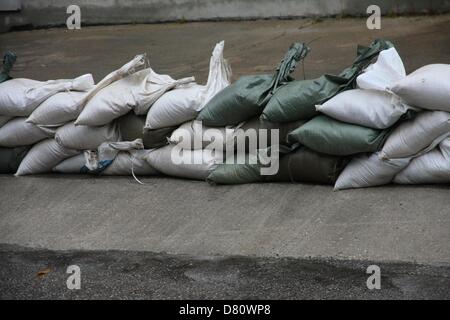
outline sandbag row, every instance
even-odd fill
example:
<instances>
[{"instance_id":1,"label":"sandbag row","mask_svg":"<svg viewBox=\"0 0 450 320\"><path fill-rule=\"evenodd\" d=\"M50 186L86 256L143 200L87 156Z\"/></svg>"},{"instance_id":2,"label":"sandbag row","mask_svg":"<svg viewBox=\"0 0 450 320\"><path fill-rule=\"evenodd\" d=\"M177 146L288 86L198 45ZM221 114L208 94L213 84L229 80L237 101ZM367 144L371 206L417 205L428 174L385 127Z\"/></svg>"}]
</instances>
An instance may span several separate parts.
<instances>
[{"instance_id":1,"label":"sandbag row","mask_svg":"<svg viewBox=\"0 0 450 320\"><path fill-rule=\"evenodd\" d=\"M144 55L140 55L95 85L90 74L73 79L42 82L26 79L12 79L0 85L0 147L7 160L2 165L12 171L17 163L11 157L24 158L17 170L17 175L51 172L115 175L148 175L164 174L187 179L204 180L216 184L231 184L265 182L313 183L334 185L335 190L375 186L391 183L448 183L450 162L450 65L442 64L427 65L407 75L401 58L391 42L377 39L368 47L358 46L355 61L338 75L326 74L316 79L296 80L290 75L311 50L305 43L293 43L271 74L245 76L230 85L231 70L223 56L224 42L217 43L212 53L207 84L199 85L192 76L176 80L166 75L160 75L150 68Z\"/></svg>"}]
</instances>

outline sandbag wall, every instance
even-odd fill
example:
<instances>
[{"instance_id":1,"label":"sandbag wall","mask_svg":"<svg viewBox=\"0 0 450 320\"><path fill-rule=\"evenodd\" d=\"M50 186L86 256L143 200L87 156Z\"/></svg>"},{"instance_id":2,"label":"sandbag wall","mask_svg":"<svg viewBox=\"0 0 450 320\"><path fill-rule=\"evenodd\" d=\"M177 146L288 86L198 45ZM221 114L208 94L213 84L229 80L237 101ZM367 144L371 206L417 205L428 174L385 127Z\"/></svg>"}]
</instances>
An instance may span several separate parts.
<instances>
[{"instance_id":1,"label":"sandbag wall","mask_svg":"<svg viewBox=\"0 0 450 320\"><path fill-rule=\"evenodd\" d=\"M149 66L145 55L140 55L95 84L91 75L83 75L74 79L54 80L43 82L27 79L11 79L0 84L0 172L21 175L55 172L112 175L149 175L164 174L187 179L204 180L218 184L231 184L261 182L293 182L331 184L337 190L381 185L393 182L407 184L450 182L450 64L429 65L407 75L399 54L390 41L376 40L368 47L358 46L355 60L338 75L326 74L316 79L296 80L290 77L296 66L311 52L305 43L293 43L274 70L274 74L245 76L230 85L231 70L223 56L224 42L217 43L212 53L207 84L199 85L192 76L176 80L167 75L159 75ZM246 139L245 132L250 129L267 131L267 153L279 148L278 170L275 174L263 175L260 170L265 166L260 158L259 145L247 144L245 151L234 155L242 159L239 163L227 162L224 153L219 154L210 146L220 144L225 148L239 139ZM271 130L278 130L278 140L271 139ZM211 128L217 133L211 138L204 132ZM175 161L173 155L191 161Z\"/></svg>"}]
</instances>

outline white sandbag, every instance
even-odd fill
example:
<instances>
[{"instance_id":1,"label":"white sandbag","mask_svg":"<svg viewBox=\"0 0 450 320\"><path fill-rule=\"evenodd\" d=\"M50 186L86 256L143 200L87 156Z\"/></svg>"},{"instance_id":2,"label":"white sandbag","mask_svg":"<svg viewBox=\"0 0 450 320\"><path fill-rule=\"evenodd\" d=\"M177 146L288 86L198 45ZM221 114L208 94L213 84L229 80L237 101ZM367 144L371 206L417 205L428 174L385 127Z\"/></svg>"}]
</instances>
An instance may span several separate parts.
<instances>
[{"instance_id":1,"label":"white sandbag","mask_svg":"<svg viewBox=\"0 0 450 320\"><path fill-rule=\"evenodd\" d=\"M111 84L100 91L88 102L76 121L76 124L81 125L100 126L108 123L134 109L136 114L146 114L151 105L166 91L178 85L189 83L196 80L192 77L176 80L166 75L160 75L154 72L150 67L132 74Z\"/></svg>"},{"instance_id":2,"label":"white sandbag","mask_svg":"<svg viewBox=\"0 0 450 320\"><path fill-rule=\"evenodd\" d=\"M450 112L450 64L431 64L420 68L394 84L390 89L393 92L401 97L408 104L425 109L446 111Z\"/></svg>"},{"instance_id":3,"label":"white sandbag","mask_svg":"<svg viewBox=\"0 0 450 320\"><path fill-rule=\"evenodd\" d=\"M410 164L406 168L396 175L393 182L400 184L427 184L450 183L450 139L448 138L441 142L439 146L431 151L423 155L412 160Z\"/></svg>"},{"instance_id":4,"label":"white sandbag","mask_svg":"<svg viewBox=\"0 0 450 320\"><path fill-rule=\"evenodd\" d=\"M16 174L18 176L51 172L54 167L62 161L79 153L79 151L66 148L57 143L55 139L46 139L33 146L22 161Z\"/></svg>"},{"instance_id":5,"label":"white sandbag","mask_svg":"<svg viewBox=\"0 0 450 320\"><path fill-rule=\"evenodd\" d=\"M364 71L364 72L357 77L357 87L363 89L369 89L385 91L391 86L406 77L406 72L401 58L395 48L389 48L389 49L381 51L376 62L368 66Z\"/></svg>"},{"instance_id":6,"label":"white sandbag","mask_svg":"<svg viewBox=\"0 0 450 320\"><path fill-rule=\"evenodd\" d=\"M396 174L406 167L410 161L410 159L381 160L377 153L368 155L364 154L355 157L346 167L340 175L335 185L334 190L341 190L353 188L360 188L384 185L384 184L388 184L392 181Z\"/></svg>"},{"instance_id":7,"label":"white sandbag","mask_svg":"<svg viewBox=\"0 0 450 320\"><path fill-rule=\"evenodd\" d=\"M195 150L187 150L175 145L168 145L164 147L150 151L147 156L146 159L150 165L158 171L167 175L177 177L199 180L205 180L212 171L216 168L219 163L223 162L222 155L217 155L210 150L203 149Z\"/></svg>"},{"instance_id":8,"label":"white sandbag","mask_svg":"<svg viewBox=\"0 0 450 320\"><path fill-rule=\"evenodd\" d=\"M148 111L146 122L145 129L149 130L179 125L196 117L198 113L211 98L217 93L230 84L231 71L226 61L223 57L224 40L215 46L210 61L210 66L207 84L203 86L196 84L185 85L170 91L161 96Z\"/></svg>"},{"instance_id":9,"label":"white sandbag","mask_svg":"<svg viewBox=\"0 0 450 320\"><path fill-rule=\"evenodd\" d=\"M232 128L220 128L203 126L201 121L193 120L183 124L172 133L169 139L169 143L177 145L184 149L188 149L193 150L206 148L211 149L218 145L222 146L223 150L225 150L227 142L232 141L235 130ZM214 144L210 144L213 142L214 140Z\"/></svg>"},{"instance_id":10,"label":"white sandbag","mask_svg":"<svg viewBox=\"0 0 450 320\"><path fill-rule=\"evenodd\" d=\"M15 147L20 146L31 145L44 139L54 136L56 129L52 129L44 130L37 126L33 124L26 122L27 117L16 117L10 121L0 128L0 147Z\"/></svg>"},{"instance_id":11,"label":"white sandbag","mask_svg":"<svg viewBox=\"0 0 450 320\"><path fill-rule=\"evenodd\" d=\"M69 79L51 80L44 82L21 78L8 80L0 84L0 114L6 116L28 116L44 101L53 95L59 92L68 90L81 91L89 90L93 87L94 82L91 74L86 74L74 79Z\"/></svg>"},{"instance_id":12,"label":"white sandbag","mask_svg":"<svg viewBox=\"0 0 450 320\"><path fill-rule=\"evenodd\" d=\"M102 175L125 176L137 175L140 176L159 175L159 172L154 169L146 160L146 157L149 151L147 150L132 150L130 151L120 151L117 155L114 160L105 170L101 172Z\"/></svg>"},{"instance_id":13,"label":"white sandbag","mask_svg":"<svg viewBox=\"0 0 450 320\"><path fill-rule=\"evenodd\" d=\"M52 171L57 173L70 174L78 174L83 173L83 167L85 166L86 160L84 153L81 153L77 155L69 158L63 161L53 168Z\"/></svg>"},{"instance_id":14,"label":"white sandbag","mask_svg":"<svg viewBox=\"0 0 450 320\"><path fill-rule=\"evenodd\" d=\"M439 111L425 111L418 114L414 119L401 123L388 137L381 151L380 156L384 159L406 158L411 157L416 157L431 150L443 140L450 135L450 113Z\"/></svg>"},{"instance_id":15,"label":"white sandbag","mask_svg":"<svg viewBox=\"0 0 450 320\"><path fill-rule=\"evenodd\" d=\"M119 127L116 122L103 126L95 127L79 125L75 125L74 122L70 122L57 130L55 136L56 141L67 148L82 150L90 150L97 149L103 142L115 142L120 140L120 134Z\"/></svg>"},{"instance_id":16,"label":"white sandbag","mask_svg":"<svg viewBox=\"0 0 450 320\"><path fill-rule=\"evenodd\" d=\"M60 126L77 118L81 111L80 103L86 96L88 92L71 91L63 92L57 93L46 100L37 107L28 118L27 122L33 123L38 125L47 126Z\"/></svg>"},{"instance_id":17,"label":"white sandbag","mask_svg":"<svg viewBox=\"0 0 450 320\"><path fill-rule=\"evenodd\" d=\"M12 119L12 117L6 116L0 116L0 128L4 125L11 119Z\"/></svg>"},{"instance_id":18,"label":"white sandbag","mask_svg":"<svg viewBox=\"0 0 450 320\"><path fill-rule=\"evenodd\" d=\"M316 110L340 121L354 124L377 129L385 129L390 127L398 121L402 115L408 111L409 107L401 101L401 99L387 92L372 90L352 89L341 93L326 102L322 105L317 105Z\"/></svg>"}]
</instances>

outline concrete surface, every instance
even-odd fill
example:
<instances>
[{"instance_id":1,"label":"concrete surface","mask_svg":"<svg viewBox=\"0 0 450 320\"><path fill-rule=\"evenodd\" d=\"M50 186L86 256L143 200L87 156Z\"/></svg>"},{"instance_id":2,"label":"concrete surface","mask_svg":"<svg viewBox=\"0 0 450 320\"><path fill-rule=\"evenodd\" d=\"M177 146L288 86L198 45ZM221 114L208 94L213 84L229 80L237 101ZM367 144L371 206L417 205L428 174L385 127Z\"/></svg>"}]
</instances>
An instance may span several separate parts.
<instances>
[{"instance_id":1,"label":"concrete surface","mask_svg":"<svg viewBox=\"0 0 450 320\"><path fill-rule=\"evenodd\" d=\"M106 1L84 0L80 1L66 0L21 0L22 10L15 12L0 12L0 32L13 28L52 26L65 25L69 14L66 13L66 9L69 5L76 4L81 8L81 21L83 25L102 24L135 23L147 23L175 21L191 21L225 19L248 19L339 16L367 16L366 12L368 5L378 4L383 15L446 13L450 12L450 1L446 0L380 0L376 1L370 0L285 0L281 1L265 0L177 0L173 1L161 0L113 0Z\"/></svg>"},{"instance_id":2,"label":"concrete surface","mask_svg":"<svg viewBox=\"0 0 450 320\"><path fill-rule=\"evenodd\" d=\"M138 185L131 177L115 178L50 175L35 177L0 176L0 243L59 250L108 250L112 249L163 252L196 255L239 255L269 257L332 257L336 259L417 262L429 265L450 265L450 249L449 186L397 187L393 186L333 193L331 187L306 185L276 184L213 187L205 183L166 178L145 178L145 186ZM367 44L377 37L384 37L395 42L409 72L427 63L450 62L450 43L447 38L450 27L450 15L432 17L384 18L381 31L366 30L364 19L266 21L174 24L94 27L72 32L62 29L17 32L0 35L0 50L13 49L19 57L13 76L40 79L69 78L91 71L97 80L141 52L148 52L151 64L157 71L177 77L194 75L203 83L207 76L209 57L215 42L226 39L225 55L229 60L236 75L271 72L292 41L311 41L312 51L306 60L305 67L307 77L314 77L326 72L339 72L354 59L356 43ZM296 77L302 77L301 72L296 70Z\"/></svg>"},{"instance_id":3,"label":"concrete surface","mask_svg":"<svg viewBox=\"0 0 450 320\"><path fill-rule=\"evenodd\" d=\"M415 262L434 265L450 265L450 219L447 209L450 205L449 186L399 187L392 186L362 190L333 192L331 187L294 184L254 184L235 186L211 186L206 183L168 178L144 178L145 186L140 185L130 177L106 178L50 175L43 177L16 177L0 176L0 243L59 250L71 249L106 250L111 249L162 252L173 254L208 255L234 255L288 257L332 257L338 259Z\"/></svg>"},{"instance_id":4,"label":"concrete surface","mask_svg":"<svg viewBox=\"0 0 450 320\"><path fill-rule=\"evenodd\" d=\"M175 256L142 252L102 251L81 252L77 251L57 252L45 250L32 250L9 246L0 245L0 299L181 299L365 299L450 299L450 267L433 267L408 264L379 264L381 275L381 288L377 290L368 290L366 283L368 262L355 261L313 260L235 257L222 258L214 257L205 257ZM66 285L67 278L71 275L65 272L70 265L77 265L81 272L81 288L77 290L69 290ZM181 305L162 305L167 318L175 318ZM272 315L280 314L281 310L272 305L271 309ZM37 276L44 270L49 271L45 275ZM205 306L205 303L199 302L193 305Z\"/></svg>"}]
</instances>

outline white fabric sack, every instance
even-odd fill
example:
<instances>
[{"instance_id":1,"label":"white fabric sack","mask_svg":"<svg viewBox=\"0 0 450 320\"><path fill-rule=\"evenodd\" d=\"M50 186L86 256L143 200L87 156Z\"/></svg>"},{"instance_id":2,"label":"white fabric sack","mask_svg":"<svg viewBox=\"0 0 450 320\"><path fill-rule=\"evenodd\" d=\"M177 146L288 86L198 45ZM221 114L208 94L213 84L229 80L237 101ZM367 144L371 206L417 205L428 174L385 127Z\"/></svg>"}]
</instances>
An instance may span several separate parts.
<instances>
[{"instance_id":1,"label":"white fabric sack","mask_svg":"<svg viewBox=\"0 0 450 320\"><path fill-rule=\"evenodd\" d=\"M88 102L76 121L76 124L82 125L99 126L106 124L134 109L136 114L146 114L151 105L166 91L176 86L192 82L196 79L192 77L176 80L166 75L160 75L154 72L151 67L134 73L111 84L100 91Z\"/></svg>"},{"instance_id":2,"label":"white fabric sack","mask_svg":"<svg viewBox=\"0 0 450 320\"><path fill-rule=\"evenodd\" d=\"M44 139L54 136L56 130L52 130L50 129L44 130L37 126L33 124L26 122L26 117L16 117L10 121L0 128L0 147L13 147L31 145Z\"/></svg>"},{"instance_id":3,"label":"white fabric sack","mask_svg":"<svg viewBox=\"0 0 450 320\"><path fill-rule=\"evenodd\" d=\"M82 169L85 165L86 161L85 154L81 153L77 155L69 158L63 161L53 168L53 172L65 174L78 174L82 173Z\"/></svg>"},{"instance_id":4,"label":"white fabric sack","mask_svg":"<svg viewBox=\"0 0 450 320\"><path fill-rule=\"evenodd\" d=\"M326 115L343 122L354 124L377 129L385 129L390 127L394 124L408 111L409 107L405 104L396 96L386 92L375 90L352 89L341 93L321 105L316 105L316 110Z\"/></svg>"},{"instance_id":5,"label":"white fabric sack","mask_svg":"<svg viewBox=\"0 0 450 320\"><path fill-rule=\"evenodd\" d=\"M450 139L448 138L441 142L439 146L431 151L423 155L412 160L412 162L394 178L394 182L400 184L427 184L450 183Z\"/></svg>"},{"instance_id":6,"label":"white fabric sack","mask_svg":"<svg viewBox=\"0 0 450 320\"><path fill-rule=\"evenodd\" d=\"M425 109L446 111L450 112L450 64L431 64L420 68L394 84L390 89L393 92L401 97L408 104Z\"/></svg>"},{"instance_id":7,"label":"white fabric sack","mask_svg":"<svg viewBox=\"0 0 450 320\"><path fill-rule=\"evenodd\" d=\"M103 175L121 176L142 175L159 175L159 172L154 169L146 160L146 157L149 151L147 150L132 150L128 151L120 151L117 155L114 160L105 170L100 173Z\"/></svg>"},{"instance_id":8,"label":"white fabric sack","mask_svg":"<svg viewBox=\"0 0 450 320\"><path fill-rule=\"evenodd\" d=\"M12 119L12 117L4 116L0 116L0 128L4 125L11 119Z\"/></svg>"},{"instance_id":9,"label":"white fabric sack","mask_svg":"<svg viewBox=\"0 0 450 320\"><path fill-rule=\"evenodd\" d=\"M161 96L153 105L148 112L146 122L145 129L149 130L179 125L196 117L198 113L211 98L217 93L230 84L231 71L226 61L223 57L224 41L215 45L210 62L210 66L207 84L203 86L196 84L185 85L170 91Z\"/></svg>"},{"instance_id":10,"label":"white fabric sack","mask_svg":"<svg viewBox=\"0 0 450 320\"><path fill-rule=\"evenodd\" d=\"M389 49L381 51L376 62L368 66L361 75L357 76L357 86L362 89L371 89L384 91L399 81L406 77L406 72L401 58L395 48L389 48Z\"/></svg>"},{"instance_id":11,"label":"white fabric sack","mask_svg":"<svg viewBox=\"0 0 450 320\"><path fill-rule=\"evenodd\" d=\"M18 176L51 172L54 167L62 161L79 153L79 151L66 148L57 143L55 139L46 139L33 146L22 161L16 174Z\"/></svg>"},{"instance_id":12,"label":"white fabric sack","mask_svg":"<svg viewBox=\"0 0 450 320\"><path fill-rule=\"evenodd\" d=\"M44 101L53 95L59 92L71 90L78 91L83 91L88 90L93 87L94 82L91 74L86 74L74 79L69 79L51 80L44 82L21 78L8 80L0 84L0 114L6 116L28 116Z\"/></svg>"},{"instance_id":13,"label":"white fabric sack","mask_svg":"<svg viewBox=\"0 0 450 320\"><path fill-rule=\"evenodd\" d=\"M172 133L169 139L169 143L177 145L184 149L188 149L193 150L206 148L211 149L220 144L225 152L226 143L231 143L235 129L230 127L227 128L223 127L210 127L202 125L201 121L193 120L183 124ZM213 142L214 140L214 144L210 144Z\"/></svg>"},{"instance_id":14,"label":"white fabric sack","mask_svg":"<svg viewBox=\"0 0 450 320\"><path fill-rule=\"evenodd\" d=\"M384 184L388 184L392 181L396 174L406 167L410 161L410 159L404 159L384 160L380 159L378 153L374 153L369 155L364 154L355 157L346 167L340 175L334 186L334 190L341 190L353 188L360 188L384 185Z\"/></svg>"},{"instance_id":15,"label":"white fabric sack","mask_svg":"<svg viewBox=\"0 0 450 320\"><path fill-rule=\"evenodd\" d=\"M396 128L392 132L387 139L381 151L380 156L384 159L406 158L411 157L416 157L431 150L443 140L450 135L450 113L439 111L425 111L420 113L413 119L402 123Z\"/></svg>"},{"instance_id":16,"label":"white fabric sack","mask_svg":"<svg viewBox=\"0 0 450 320\"><path fill-rule=\"evenodd\" d=\"M110 73L106 76L92 88L80 102L79 104L80 112L88 101L94 96L101 90L116 81L136 72L137 69L145 65L146 61L146 55L144 54L137 55L131 60L125 64L120 68Z\"/></svg>"},{"instance_id":17,"label":"white fabric sack","mask_svg":"<svg viewBox=\"0 0 450 320\"><path fill-rule=\"evenodd\" d=\"M100 127L95 127L79 125L74 125L74 123L70 122L57 130L55 136L56 141L67 148L82 150L90 150L97 149L103 142L116 142L121 139L120 134L119 127L116 122Z\"/></svg>"},{"instance_id":18,"label":"white fabric sack","mask_svg":"<svg viewBox=\"0 0 450 320\"><path fill-rule=\"evenodd\" d=\"M199 180L205 180L212 171L216 168L219 163L223 162L223 155L217 156L212 151L204 149L194 150L187 150L175 145L168 145L161 148L150 151L147 156L146 159L150 165L158 171L170 176Z\"/></svg>"},{"instance_id":19,"label":"white fabric sack","mask_svg":"<svg viewBox=\"0 0 450 320\"><path fill-rule=\"evenodd\" d=\"M77 118L81 111L80 103L86 96L88 92L71 91L67 92L63 92L57 93L46 100L37 107L28 118L27 122L33 123L38 125L47 126L60 126Z\"/></svg>"}]
</instances>

